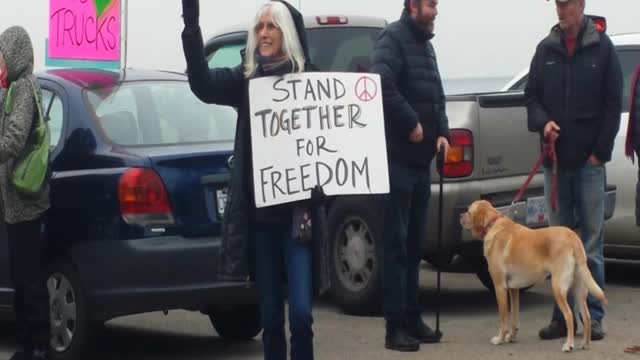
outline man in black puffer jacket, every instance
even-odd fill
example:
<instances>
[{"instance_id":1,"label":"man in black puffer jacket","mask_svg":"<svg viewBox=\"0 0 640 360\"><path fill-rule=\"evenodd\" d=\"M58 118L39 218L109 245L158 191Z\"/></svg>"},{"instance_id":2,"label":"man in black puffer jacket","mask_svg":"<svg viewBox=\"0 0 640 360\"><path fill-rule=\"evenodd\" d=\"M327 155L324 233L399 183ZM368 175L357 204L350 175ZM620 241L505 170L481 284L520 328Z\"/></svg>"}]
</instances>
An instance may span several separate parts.
<instances>
[{"instance_id":1,"label":"man in black puffer jacket","mask_svg":"<svg viewBox=\"0 0 640 360\"><path fill-rule=\"evenodd\" d=\"M622 105L622 75L621 66L613 44L602 28L585 15L585 0L556 0L557 25L552 28L550 34L539 43L531 63L528 82L525 92L527 100L528 122L529 130L538 132L545 141L556 142L557 170L555 185L552 166L545 164L545 193L549 210L549 224L555 226L580 227L580 232L588 260L588 267L599 286L603 288L605 283L604 244L604 234L606 171L605 164L611 160L615 138L619 130ZM562 311L555 305L551 323L539 332L540 338L547 340L566 337L568 332ZM602 324L605 314L602 304L590 294L588 304L592 322L591 340L602 340L605 335ZM551 208L553 190L557 190L557 210L553 212Z\"/></svg>"},{"instance_id":2,"label":"man in black puffer jacket","mask_svg":"<svg viewBox=\"0 0 640 360\"><path fill-rule=\"evenodd\" d=\"M430 40L433 36L434 23L437 13L438 0L405 0L405 7L400 20L391 24L381 33L372 55L372 71L381 75L389 166L390 191L385 204L384 256L382 269L386 328L385 348L401 351L417 351L420 343L438 342L441 336L436 334L421 320L421 310L418 302L419 272L421 257L421 241L424 236L430 190L430 164L438 149L444 148L445 154L449 147L448 137L449 133L448 120L445 113L445 98L434 50Z\"/></svg>"}]
</instances>

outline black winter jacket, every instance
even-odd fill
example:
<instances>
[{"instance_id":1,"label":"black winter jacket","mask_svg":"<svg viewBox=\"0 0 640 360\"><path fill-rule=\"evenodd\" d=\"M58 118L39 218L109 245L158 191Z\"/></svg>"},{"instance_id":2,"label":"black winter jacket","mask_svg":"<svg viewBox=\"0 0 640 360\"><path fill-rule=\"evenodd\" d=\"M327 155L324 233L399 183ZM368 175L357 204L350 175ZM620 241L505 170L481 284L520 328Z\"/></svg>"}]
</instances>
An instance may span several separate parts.
<instances>
[{"instance_id":1,"label":"black winter jacket","mask_svg":"<svg viewBox=\"0 0 640 360\"><path fill-rule=\"evenodd\" d=\"M636 68L632 77L631 90L631 106L629 110L629 118L627 138L627 142L625 148L625 153L633 160L635 156L640 156L640 63ZM636 188L636 224L640 227L640 158L638 160L638 176Z\"/></svg>"},{"instance_id":2,"label":"black winter jacket","mask_svg":"<svg viewBox=\"0 0 640 360\"><path fill-rule=\"evenodd\" d=\"M428 34L415 23L408 11L404 10L399 21L392 23L381 33L371 56L372 71L381 75L387 144L389 159L407 164L413 167L428 168L436 152L436 141L439 136L449 137L449 128L446 114L445 97L434 50L430 40L434 34ZM424 141L415 145L409 141L410 134L416 127L418 123L422 124L424 135Z\"/></svg>"},{"instance_id":3,"label":"black winter jacket","mask_svg":"<svg viewBox=\"0 0 640 360\"><path fill-rule=\"evenodd\" d=\"M266 222L283 221L289 223L292 217L292 208L287 204L258 209L255 207L254 192L252 179L253 173L252 164L249 95L249 79L245 78L242 64L234 68L223 68L209 69L204 52L202 35L198 22L197 10L197 0L183 1L185 27L182 35L182 39L191 90L202 102L231 106L237 108L238 114L234 147L234 162L229 183L228 196L223 223L223 238L217 277L228 280L241 280L248 279L250 273L249 258L249 243L250 227L253 222ZM326 238L325 220L315 221L318 216L314 216L314 282L316 293L321 293L327 290L330 283L328 242ZM291 12L307 62L309 57L303 17L298 11L285 1L281 1ZM324 205L317 204L311 210L313 215L324 214ZM313 65L306 63L305 68L313 70ZM188 10L192 10L197 14L189 14Z\"/></svg>"},{"instance_id":4,"label":"black winter jacket","mask_svg":"<svg viewBox=\"0 0 640 360\"><path fill-rule=\"evenodd\" d=\"M546 123L552 120L556 122L561 129L556 148L559 166L567 168L577 168L585 164L591 155L595 155L598 160L604 163L610 161L616 135L619 130L622 104L622 71L614 46L607 35L598 31L592 21L586 17L577 40L574 56L569 57L560 28L556 25L551 31L550 35L539 44L531 64L528 83L525 92L527 99L528 123L530 131L536 131L542 135Z\"/></svg>"}]
</instances>

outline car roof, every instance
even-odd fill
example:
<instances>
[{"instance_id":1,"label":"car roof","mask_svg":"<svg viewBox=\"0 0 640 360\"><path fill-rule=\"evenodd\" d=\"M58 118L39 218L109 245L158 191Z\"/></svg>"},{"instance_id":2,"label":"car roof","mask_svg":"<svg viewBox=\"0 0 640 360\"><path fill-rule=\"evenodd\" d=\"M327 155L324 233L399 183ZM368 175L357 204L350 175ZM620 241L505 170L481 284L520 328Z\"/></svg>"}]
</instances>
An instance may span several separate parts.
<instances>
[{"instance_id":1,"label":"car roof","mask_svg":"<svg viewBox=\"0 0 640 360\"><path fill-rule=\"evenodd\" d=\"M308 29L335 27L366 27L383 28L388 24L384 18L368 16L352 15L313 15L311 16L304 16L305 27ZM207 38L211 39L216 37L233 33L239 33L246 32L251 22L243 22L245 23L240 23L221 29ZM325 25L320 25L318 19L326 18L333 17L345 18L348 20L348 24Z\"/></svg>"},{"instance_id":2,"label":"car roof","mask_svg":"<svg viewBox=\"0 0 640 360\"><path fill-rule=\"evenodd\" d=\"M624 34L619 34L611 35L610 37L615 46L619 46L636 45L640 45L640 33L626 33Z\"/></svg>"},{"instance_id":3,"label":"car roof","mask_svg":"<svg viewBox=\"0 0 640 360\"><path fill-rule=\"evenodd\" d=\"M609 36L614 46L640 46L640 33L625 33L623 34L613 34ZM513 87L517 83L525 76L528 74L529 66L523 69L506 84L501 90L503 91L507 91Z\"/></svg>"},{"instance_id":4,"label":"car roof","mask_svg":"<svg viewBox=\"0 0 640 360\"><path fill-rule=\"evenodd\" d=\"M98 69L69 68L63 68L59 69L52 69L36 72L36 77L83 88L108 87L126 82L141 81L187 81L186 75L181 73L155 70L135 69L110 70Z\"/></svg>"}]
</instances>

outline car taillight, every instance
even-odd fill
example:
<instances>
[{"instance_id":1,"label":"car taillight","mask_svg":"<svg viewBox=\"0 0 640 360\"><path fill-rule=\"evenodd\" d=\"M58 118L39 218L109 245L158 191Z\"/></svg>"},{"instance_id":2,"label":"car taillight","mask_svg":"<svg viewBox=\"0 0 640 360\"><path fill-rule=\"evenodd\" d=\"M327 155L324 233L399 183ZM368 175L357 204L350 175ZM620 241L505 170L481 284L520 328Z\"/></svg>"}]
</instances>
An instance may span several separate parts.
<instances>
[{"instance_id":1,"label":"car taillight","mask_svg":"<svg viewBox=\"0 0 640 360\"><path fill-rule=\"evenodd\" d=\"M470 176L473 171L473 136L471 131L463 129L452 129L450 133L451 144L450 145L450 150L444 164L444 177L453 178L457 178Z\"/></svg>"},{"instance_id":2,"label":"car taillight","mask_svg":"<svg viewBox=\"0 0 640 360\"><path fill-rule=\"evenodd\" d=\"M348 18L343 16L317 16L316 19L319 25L343 25L348 24Z\"/></svg>"},{"instance_id":3,"label":"car taillight","mask_svg":"<svg viewBox=\"0 0 640 360\"><path fill-rule=\"evenodd\" d=\"M145 226L152 225L170 225L175 223L172 213L171 207L166 189L158 174L153 170L145 168L132 168L125 171L120 179L118 191L119 201L121 213L124 220L128 224Z\"/></svg>"}]
</instances>

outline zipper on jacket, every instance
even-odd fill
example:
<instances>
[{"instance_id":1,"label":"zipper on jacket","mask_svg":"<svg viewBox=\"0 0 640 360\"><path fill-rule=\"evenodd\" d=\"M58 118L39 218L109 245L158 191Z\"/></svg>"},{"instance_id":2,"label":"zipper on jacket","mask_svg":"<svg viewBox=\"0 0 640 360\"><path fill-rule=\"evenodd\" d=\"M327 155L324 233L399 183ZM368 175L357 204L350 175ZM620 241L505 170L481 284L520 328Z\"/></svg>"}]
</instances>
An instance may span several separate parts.
<instances>
[{"instance_id":1,"label":"zipper on jacket","mask_svg":"<svg viewBox=\"0 0 640 360\"><path fill-rule=\"evenodd\" d=\"M571 86L572 70L571 66L572 64L572 60L570 59L568 60L567 69L567 76L565 88L565 112L566 110L565 117L565 124L568 124L570 120L569 118L570 92Z\"/></svg>"}]
</instances>

